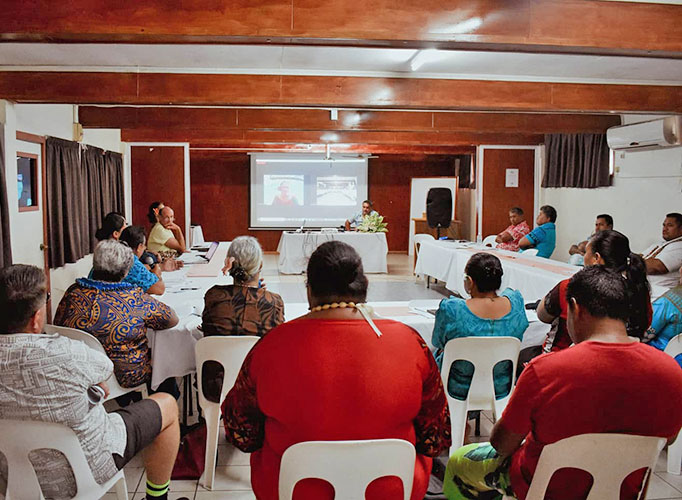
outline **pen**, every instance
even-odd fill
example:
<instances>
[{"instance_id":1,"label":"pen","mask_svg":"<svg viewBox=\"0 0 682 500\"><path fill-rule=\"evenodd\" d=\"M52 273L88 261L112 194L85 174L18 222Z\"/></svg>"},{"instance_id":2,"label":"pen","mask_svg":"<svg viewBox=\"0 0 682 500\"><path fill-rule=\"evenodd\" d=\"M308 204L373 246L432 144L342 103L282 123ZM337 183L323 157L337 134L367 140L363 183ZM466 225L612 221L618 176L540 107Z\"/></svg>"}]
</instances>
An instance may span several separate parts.
<instances>
[{"instance_id":1,"label":"pen","mask_svg":"<svg viewBox=\"0 0 682 500\"><path fill-rule=\"evenodd\" d=\"M197 290L200 288L196 287L189 287L185 288L180 288L180 290Z\"/></svg>"}]
</instances>

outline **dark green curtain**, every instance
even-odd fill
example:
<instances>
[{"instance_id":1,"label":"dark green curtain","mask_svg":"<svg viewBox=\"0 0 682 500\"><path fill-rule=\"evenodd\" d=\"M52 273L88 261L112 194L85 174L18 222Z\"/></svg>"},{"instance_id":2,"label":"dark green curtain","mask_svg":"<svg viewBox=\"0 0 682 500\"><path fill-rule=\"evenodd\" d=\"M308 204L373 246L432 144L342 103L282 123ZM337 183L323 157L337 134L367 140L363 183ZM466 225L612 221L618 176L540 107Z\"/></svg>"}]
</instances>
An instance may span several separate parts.
<instances>
[{"instance_id":1,"label":"dark green curtain","mask_svg":"<svg viewBox=\"0 0 682 500\"><path fill-rule=\"evenodd\" d=\"M545 136L546 156L546 167L543 180L542 187L559 187L592 188L611 186L611 177L609 169L609 157L610 151L607 144L605 134L549 134Z\"/></svg>"}]
</instances>

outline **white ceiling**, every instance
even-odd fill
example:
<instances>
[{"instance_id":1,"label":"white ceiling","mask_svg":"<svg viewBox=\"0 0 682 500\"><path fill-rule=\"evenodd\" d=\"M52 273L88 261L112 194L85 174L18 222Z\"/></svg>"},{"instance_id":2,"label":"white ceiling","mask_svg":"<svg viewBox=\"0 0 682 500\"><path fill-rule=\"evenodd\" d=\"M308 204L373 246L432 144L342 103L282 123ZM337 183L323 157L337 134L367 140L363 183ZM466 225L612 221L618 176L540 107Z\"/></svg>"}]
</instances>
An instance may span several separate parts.
<instances>
[{"instance_id":1,"label":"white ceiling","mask_svg":"<svg viewBox=\"0 0 682 500\"><path fill-rule=\"evenodd\" d=\"M251 45L170 45L1 43L0 48L0 71L92 71L253 74L376 76L460 79L488 79L497 80L633 84L682 85L682 60L638 57L459 51L417 51L413 49ZM415 71L411 70L410 63L415 57L424 63Z\"/></svg>"}]
</instances>

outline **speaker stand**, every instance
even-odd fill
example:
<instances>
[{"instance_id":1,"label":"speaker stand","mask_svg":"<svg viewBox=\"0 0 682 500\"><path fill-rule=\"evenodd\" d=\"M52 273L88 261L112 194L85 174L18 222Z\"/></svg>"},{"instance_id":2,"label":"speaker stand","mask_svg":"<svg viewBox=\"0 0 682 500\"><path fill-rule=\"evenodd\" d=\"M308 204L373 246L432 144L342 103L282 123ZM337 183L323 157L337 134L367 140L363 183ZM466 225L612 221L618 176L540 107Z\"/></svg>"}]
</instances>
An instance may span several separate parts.
<instances>
[{"instance_id":1,"label":"speaker stand","mask_svg":"<svg viewBox=\"0 0 682 500\"><path fill-rule=\"evenodd\" d=\"M440 222L437 226L437 240L440 240L440 234L441 226Z\"/></svg>"}]
</instances>

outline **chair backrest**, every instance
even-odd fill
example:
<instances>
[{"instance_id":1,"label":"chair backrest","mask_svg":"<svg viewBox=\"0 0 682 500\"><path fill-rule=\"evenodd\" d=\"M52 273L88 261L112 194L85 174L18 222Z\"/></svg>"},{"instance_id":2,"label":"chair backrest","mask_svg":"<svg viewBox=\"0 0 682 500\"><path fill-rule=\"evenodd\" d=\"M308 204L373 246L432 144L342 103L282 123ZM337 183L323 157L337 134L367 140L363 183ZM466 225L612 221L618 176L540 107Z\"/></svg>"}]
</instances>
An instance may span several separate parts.
<instances>
[{"instance_id":1,"label":"chair backrest","mask_svg":"<svg viewBox=\"0 0 682 500\"><path fill-rule=\"evenodd\" d=\"M436 239L430 234L415 234L413 238L413 241L418 254L418 252L421 244L425 242L426 241L433 241Z\"/></svg>"},{"instance_id":2,"label":"chair backrest","mask_svg":"<svg viewBox=\"0 0 682 500\"><path fill-rule=\"evenodd\" d=\"M461 401L450 396L446 389L447 398L451 416L452 434L452 451L462 445L465 430L467 410L493 410L496 418L500 417L511 396L511 392L502 399L496 400L495 395L493 369L498 362L508 360L512 363L510 378L514 376L521 343L519 339L511 336L493 336L491 337L468 337L452 339L445 344L441 373L441 377L444 387L448 387L449 374L452 363L458 360L465 360L471 362L474 366L474 372L466 401Z\"/></svg>"},{"instance_id":3,"label":"chair backrest","mask_svg":"<svg viewBox=\"0 0 682 500\"><path fill-rule=\"evenodd\" d=\"M221 405L230 389L233 387L244 360L251 349L260 338L256 336L210 336L200 339L195 345L195 356L199 397L201 406L215 404L205 399L202 385L203 363L210 360L219 362L224 367L224 375L220 398Z\"/></svg>"},{"instance_id":4,"label":"chair backrest","mask_svg":"<svg viewBox=\"0 0 682 500\"><path fill-rule=\"evenodd\" d=\"M99 352L106 354L102 344L92 335L84 331L67 327L46 324L44 329L45 333L49 333L51 334L56 333L74 340L82 341L89 347Z\"/></svg>"},{"instance_id":5,"label":"chair backrest","mask_svg":"<svg viewBox=\"0 0 682 500\"><path fill-rule=\"evenodd\" d=\"M370 482L378 478L388 476L396 476L403 482L403 500L407 500L411 497L416 455L414 446L407 441L396 439L379 439L377 440L342 441L314 441L297 443L286 449L281 460L279 483L279 500L291 500L296 482L308 478L320 478L331 483L335 491L335 500L355 500L365 498L365 491Z\"/></svg>"},{"instance_id":6,"label":"chair backrest","mask_svg":"<svg viewBox=\"0 0 682 500\"><path fill-rule=\"evenodd\" d=\"M675 357L680 354L682 354L682 333L671 338L666 347L664 351L665 353L671 355L669 356Z\"/></svg>"},{"instance_id":7,"label":"chair backrest","mask_svg":"<svg viewBox=\"0 0 682 500\"><path fill-rule=\"evenodd\" d=\"M631 472L644 468L651 470L655 465L659 454L666 442L665 438L620 434L584 434L570 437L543 447L526 499L531 500L543 500L547 487L554 472L562 468L574 468L584 470L590 473L595 480L586 500L620 500L620 485Z\"/></svg>"},{"instance_id":8,"label":"chair backrest","mask_svg":"<svg viewBox=\"0 0 682 500\"><path fill-rule=\"evenodd\" d=\"M538 250L536 248L533 248L525 250L521 253L525 256L535 256L538 254Z\"/></svg>"},{"instance_id":9,"label":"chair backrest","mask_svg":"<svg viewBox=\"0 0 682 500\"><path fill-rule=\"evenodd\" d=\"M496 244L496 240L495 242L497 235L491 235L487 236L482 240L482 244L486 246L490 245L494 247Z\"/></svg>"},{"instance_id":10,"label":"chair backrest","mask_svg":"<svg viewBox=\"0 0 682 500\"><path fill-rule=\"evenodd\" d=\"M97 485L77 437L72 429L61 424L26 420L0 420L0 451L6 456L8 468L7 498L16 500L34 498L43 498L36 474L28 457L30 452L37 449L54 449L60 451L66 457L73 471L77 488L77 494L75 498L98 498L102 496L108 491L108 487Z\"/></svg>"},{"instance_id":11,"label":"chair backrest","mask_svg":"<svg viewBox=\"0 0 682 500\"><path fill-rule=\"evenodd\" d=\"M44 329L46 333L56 333L62 336L75 340L84 342L87 346L105 355L107 355L102 345L96 337L84 331L67 327L51 325L45 325ZM145 384L134 388L123 388L118 382L113 373L106 381L109 388L109 396L103 401L108 401L130 392L138 391L142 392L144 398L148 395Z\"/></svg>"}]
</instances>

